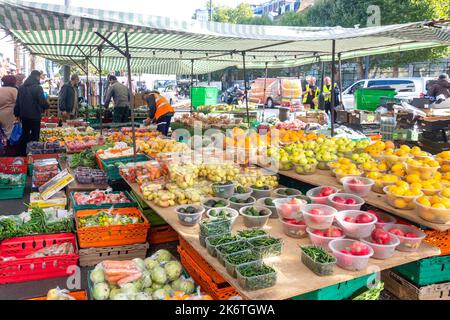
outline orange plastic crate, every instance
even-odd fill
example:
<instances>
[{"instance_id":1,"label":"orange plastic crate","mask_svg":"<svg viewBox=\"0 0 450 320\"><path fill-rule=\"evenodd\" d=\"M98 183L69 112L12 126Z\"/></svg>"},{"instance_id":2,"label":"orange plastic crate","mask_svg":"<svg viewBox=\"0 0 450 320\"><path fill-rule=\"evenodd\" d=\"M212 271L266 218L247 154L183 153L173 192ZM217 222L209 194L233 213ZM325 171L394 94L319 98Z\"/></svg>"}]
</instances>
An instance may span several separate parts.
<instances>
[{"instance_id":1,"label":"orange plastic crate","mask_svg":"<svg viewBox=\"0 0 450 320\"><path fill-rule=\"evenodd\" d=\"M181 250L182 248L200 267L203 270L211 277L213 282L219 285L220 285L227 282L226 281L200 254L182 237L180 236L179 238Z\"/></svg>"},{"instance_id":2,"label":"orange plastic crate","mask_svg":"<svg viewBox=\"0 0 450 320\"><path fill-rule=\"evenodd\" d=\"M428 230L424 232L427 234L427 238L424 241L428 243L430 245L435 246L440 248L442 257L443 256L448 255L450 255L450 230L443 232Z\"/></svg>"},{"instance_id":3,"label":"orange plastic crate","mask_svg":"<svg viewBox=\"0 0 450 320\"><path fill-rule=\"evenodd\" d=\"M148 236L147 241L151 244L162 244L170 242L174 242L178 241L178 234L171 226L167 225L161 225L163 226L152 227L148 234Z\"/></svg>"},{"instance_id":4,"label":"orange plastic crate","mask_svg":"<svg viewBox=\"0 0 450 320\"><path fill-rule=\"evenodd\" d=\"M239 293L231 286L227 283L224 283L219 286L212 281L211 277L207 275L195 261L190 257L188 253L179 246L178 251L180 255L181 262L187 271L197 284L201 287L203 291L210 295L214 300L228 300L232 297L239 296Z\"/></svg>"},{"instance_id":5,"label":"orange plastic crate","mask_svg":"<svg viewBox=\"0 0 450 320\"><path fill-rule=\"evenodd\" d=\"M88 300L87 292L85 291L77 291L75 292L70 292L69 295L77 300ZM33 300L42 301L47 300L47 297L45 296L44 297L40 297L29 299L26 300Z\"/></svg>"},{"instance_id":6,"label":"orange plastic crate","mask_svg":"<svg viewBox=\"0 0 450 320\"><path fill-rule=\"evenodd\" d=\"M77 234L80 248L116 246L129 245L139 243L146 243L148 230L150 226L147 220L137 208L120 208L112 210L112 214L126 214L135 217L139 217L143 222L141 223L125 225L118 225L102 227L89 227L79 228L79 219L96 214L103 210L83 210L76 212L75 220L76 222Z\"/></svg>"}]
</instances>

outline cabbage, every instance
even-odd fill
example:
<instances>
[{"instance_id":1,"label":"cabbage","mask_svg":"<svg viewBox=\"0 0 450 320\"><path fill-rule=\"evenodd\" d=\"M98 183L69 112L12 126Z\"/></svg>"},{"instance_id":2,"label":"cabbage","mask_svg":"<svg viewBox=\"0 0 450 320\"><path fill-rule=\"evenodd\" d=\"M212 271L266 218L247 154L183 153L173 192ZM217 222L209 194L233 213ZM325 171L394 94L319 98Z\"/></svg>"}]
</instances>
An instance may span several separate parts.
<instances>
[{"instance_id":1,"label":"cabbage","mask_svg":"<svg viewBox=\"0 0 450 320\"><path fill-rule=\"evenodd\" d=\"M142 276L141 278L137 280L134 282L133 283L136 288L138 292L143 290L144 286L143 285L143 281Z\"/></svg>"},{"instance_id":2,"label":"cabbage","mask_svg":"<svg viewBox=\"0 0 450 320\"><path fill-rule=\"evenodd\" d=\"M140 291L139 289L136 285L136 283L126 283L128 284L124 284L121 288L121 292L128 294L134 294L139 292Z\"/></svg>"},{"instance_id":3,"label":"cabbage","mask_svg":"<svg viewBox=\"0 0 450 320\"><path fill-rule=\"evenodd\" d=\"M159 289L155 291L152 296L153 300L163 300L165 299L167 295L164 289Z\"/></svg>"},{"instance_id":4,"label":"cabbage","mask_svg":"<svg viewBox=\"0 0 450 320\"><path fill-rule=\"evenodd\" d=\"M115 300L115 298L118 294L122 293L121 289L117 288L113 288L110 290L109 299L111 300Z\"/></svg>"},{"instance_id":5,"label":"cabbage","mask_svg":"<svg viewBox=\"0 0 450 320\"><path fill-rule=\"evenodd\" d=\"M167 276L165 270L161 267L159 266L152 269L151 275L152 281L157 283L160 284L165 284L167 281Z\"/></svg>"},{"instance_id":6,"label":"cabbage","mask_svg":"<svg viewBox=\"0 0 450 320\"><path fill-rule=\"evenodd\" d=\"M172 287L170 285L166 285L162 288L166 293L166 295L171 296L173 292Z\"/></svg>"},{"instance_id":7,"label":"cabbage","mask_svg":"<svg viewBox=\"0 0 450 320\"><path fill-rule=\"evenodd\" d=\"M135 295L135 300L152 300L152 296L150 293L150 295L146 293L142 292L140 292Z\"/></svg>"},{"instance_id":8,"label":"cabbage","mask_svg":"<svg viewBox=\"0 0 450 320\"><path fill-rule=\"evenodd\" d=\"M144 261L145 265L147 269L147 270L151 271L154 267L159 266L159 265L158 261L155 260L151 258L146 258Z\"/></svg>"},{"instance_id":9,"label":"cabbage","mask_svg":"<svg viewBox=\"0 0 450 320\"><path fill-rule=\"evenodd\" d=\"M109 287L106 283L102 282L94 285L93 290L93 296L95 300L107 300L109 297L110 291Z\"/></svg>"},{"instance_id":10,"label":"cabbage","mask_svg":"<svg viewBox=\"0 0 450 320\"><path fill-rule=\"evenodd\" d=\"M194 293L195 289L195 285L193 281L192 280L188 280L181 278L179 278L172 283L172 289L175 291L179 291L183 292L187 294L191 294Z\"/></svg>"},{"instance_id":11,"label":"cabbage","mask_svg":"<svg viewBox=\"0 0 450 320\"><path fill-rule=\"evenodd\" d=\"M151 296L152 296L153 291L156 291L154 289L150 288L145 288L144 290L144 294L145 293Z\"/></svg>"},{"instance_id":12,"label":"cabbage","mask_svg":"<svg viewBox=\"0 0 450 320\"><path fill-rule=\"evenodd\" d=\"M164 267L165 271L166 271L169 281L171 281L175 280L180 277L182 270L182 265L177 261L169 261Z\"/></svg>"},{"instance_id":13,"label":"cabbage","mask_svg":"<svg viewBox=\"0 0 450 320\"><path fill-rule=\"evenodd\" d=\"M151 275L149 272L144 272L143 275L142 280L143 288L148 288L152 286L152 282Z\"/></svg>"},{"instance_id":14,"label":"cabbage","mask_svg":"<svg viewBox=\"0 0 450 320\"><path fill-rule=\"evenodd\" d=\"M155 291L159 289L162 289L164 285L159 284L155 282L154 282L151 287L152 290Z\"/></svg>"},{"instance_id":15,"label":"cabbage","mask_svg":"<svg viewBox=\"0 0 450 320\"><path fill-rule=\"evenodd\" d=\"M161 263L170 261L172 258L172 256L170 252L164 249L161 249L155 253L156 258L157 256L157 261Z\"/></svg>"},{"instance_id":16,"label":"cabbage","mask_svg":"<svg viewBox=\"0 0 450 320\"><path fill-rule=\"evenodd\" d=\"M140 269L142 270L140 271L144 271L146 269L146 265L143 259L139 258L136 258L132 260L139 268Z\"/></svg>"},{"instance_id":17,"label":"cabbage","mask_svg":"<svg viewBox=\"0 0 450 320\"><path fill-rule=\"evenodd\" d=\"M174 280L171 285L171 286L174 292L175 291L181 291L181 283L182 279L180 278L175 280Z\"/></svg>"},{"instance_id":18,"label":"cabbage","mask_svg":"<svg viewBox=\"0 0 450 320\"><path fill-rule=\"evenodd\" d=\"M96 268L91 272L90 277L90 279L93 284L101 283L105 281L104 273L102 269L98 268Z\"/></svg>"},{"instance_id":19,"label":"cabbage","mask_svg":"<svg viewBox=\"0 0 450 320\"><path fill-rule=\"evenodd\" d=\"M113 300L133 300L129 298L132 296L131 295L124 293L119 293L115 295Z\"/></svg>"}]
</instances>

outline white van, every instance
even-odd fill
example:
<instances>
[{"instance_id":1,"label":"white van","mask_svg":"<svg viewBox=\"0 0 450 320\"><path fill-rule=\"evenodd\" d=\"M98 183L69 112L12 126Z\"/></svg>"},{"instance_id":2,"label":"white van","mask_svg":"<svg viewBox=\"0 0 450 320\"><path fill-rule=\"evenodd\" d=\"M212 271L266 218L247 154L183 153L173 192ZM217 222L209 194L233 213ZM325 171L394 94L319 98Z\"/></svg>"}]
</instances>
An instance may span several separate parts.
<instances>
[{"instance_id":1,"label":"white van","mask_svg":"<svg viewBox=\"0 0 450 320\"><path fill-rule=\"evenodd\" d=\"M395 78L373 79L367 79L358 81L346 89L343 93L342 99L345 110L354 110L356 106L355 98L354 94L356 90L362 88L385 87L393 88L398 92L397 97L399 98L411 100L415 98L423 98L427 93L428 86L429 82L434 80L434 78Z\"/></svg>"}]
</instances>

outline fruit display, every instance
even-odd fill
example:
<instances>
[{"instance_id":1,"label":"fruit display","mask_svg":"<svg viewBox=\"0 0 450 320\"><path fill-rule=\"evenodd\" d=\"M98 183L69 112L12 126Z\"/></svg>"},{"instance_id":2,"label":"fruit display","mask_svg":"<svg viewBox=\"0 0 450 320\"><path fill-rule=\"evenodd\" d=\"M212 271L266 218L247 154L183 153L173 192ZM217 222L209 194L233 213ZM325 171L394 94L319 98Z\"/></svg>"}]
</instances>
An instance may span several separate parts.
<instances>
[{"instance_id":1,"label":"fruit display","mask_svg":"<svg viewBox=\"0 0 450 320\"><path fill-rule=\"evenodd\" d=\"M331 227L337 213L337 210L332 207L326 205L314 204L302 205L301 211L305 220L307 226L312 229L316 229L323 230L328 229Z\"/></svg>"},{"instance_id":2,"label":"fruit display","mask_svg":"<svg viewBox=\"0 0 450 320\"><path fill-rule=\"evenodd\" d=\"M425 239L426 235L424 232L417 228L412 226L402 225L397 224L392 226L386 227L385 230L392 235L396 236L400 240L400 244L395 248L399 251L408 252L414 252L418 250L420 246L423 239Z\"/></svg>"},{"instance_id":3,"label":"fruit display","mask_svg":"<svg viewBox=\"0 0 450 320\"><path fill-rule=\"evenodd\" d=\"M328 245L332 240L339 239L343 239L345 236L343 231L340 227L333 226L327 229L323 230L322 230L307 228L307 233L312 244L316 246L320 247L326 250L329 250Z\"/></svg>"},{"instance_id":4,"label":"fruit display","mask_svg":"<svg viewBox=\"0 0 450 320\"><path fill-rule=\"evenodd\" d=\"M112 205L117 204L130 203L131 201L125 194L124 192L114 193L109 193L105 191L93 191L89 193L74 192L73 197L76 205L87 205L91 204L95 205L102 204L110 204Z\"/></svg>"},{"instance_id":5,"label":"fruit display","mask_svg":"<svg viewBox=\"0 0 450 320\"><path fill-rule=\"evenodd\" d=\"M363 169L366 173L367 174L373 172L381 173L385 173L388 169L388 166L386 162L385 161L377 162L373 161L369 161L364 163L360 166L360 169Z\"/></svg>"},{"instance_id":6,"label":"fruit display","mask_svg":"<svg viewBox=\"0 0 450 320\"><path fill-rule=\"evenodd\" d=\"M437 161L432 158L425 158L420 160L410 159L406 160L406 170L408 175L415 174L419 175L421 180L425 180L432 179L435 173L439 170L440 166L438 161Z\"/></svg>"},{"instance_id":7,"label":"fruit display","mask_svg":"<svg viewBox=\"0 0 450 320\"><path fill-rule=\"evenodd\" d=\"M32 141L27 144L27 154L31 154L35 155L42 154L50 154L61 153L65 151L66 150L64 146L59 142L58 141L54 142L38 142Z\"/></svg>"},{"instance_id":8,"label":"fruit display","mask_svg":"<svg viewBox=\"0 0 450 320\"><path fill-rule=\"evenodd\" d=\"M352 161L357 164L364 164L373 162L373 158L369 155L366 153L353 153L350 158L351 158Z\"/></svg>"},{"instance_id":9,"label":"fruit display","mask_svg":"<svg viewBox=\"0 0 450 320\"><path fill-rule=\"evenodd\" d=\"M361 198L352 194L337 193L328 197L328 204L335 208L335 209L339 211L354 210L360 210L365 201Z\"/></svg>"},{"instance_id":10,"label":"fruit display","mask_svg":"<svg viewBox=\"0 0 450 320\"><path fill-rule=\"evenodd\" d=\"M106 260L96 266L94 270L90 273L90 281L92 289L91 293L95 300L163 300L186 295L194 294L196 287L193 280L182 275L183 271L182 265L166 250L159 250L152 256L143 260L139 258L125 261L116 261Z\"/></svg>"},{"instance_id":11,"label":"fruit display","mask_svg":"<svg viewBox=\"0 0 450 320\"><path fill-rule=\"evenodd\" d=\"M370 257L374 255L374 250L369 246L362 242L358 241L343 239L337 239L329 242L329 247L332 251L337 260L337 265L342 268L351 271L356 271L364 269L367 267Z\"/></svg>"},{"instance_id":12,"label":"fruit display","mask_svg":"<svg viewBox=\"0 0 450 320\"><path fill-rule=\"evenodd\" d=\"M58 161L55 159L44 159L42 160L37 160L34 162L33 177L33 185L38 188L42 186L56 176L59 172Z\"/></svg>"},{"instance_id":13,"label":"fruit display","mask_svg":"<svg viewBox=\"0 0 450 320\"><path fill-rule=\"evenodd\" d=\"M111 212L103 211L99 211L98 213L79 219L79 228L97 227L99 226L104 227L108 226L125 225L140 223L142 222L140 218L133 216L129 216L125 214L112 214Z\"/></svg>"},{"instance_id":14,"label":"fruit display","mask_svg":"<svg viewBox=\"0 0 450 320\"><path fill-rule=\"evenodd\" d=\"M174 122L177 122L190 127L194 127L195 122L201 122L204 127L213 126L228 127L233 126L240 124L241 119L235 119L226 114L222 115L207 115L200 113L194 113L190 114L183 114L174 118Z\"/></svg>"},{"instance_id":15,"label":"fruit display","mask_svg":"<svg viewBox=\"0 0 450 320\"><path fill-rule=\"evenodd\" d=\"M200 177L206 178L210 181L216 183L236 180L236 179L240 172L240 168L236 164L227 162L223 162L221 163L205 163L199 166L199 170L198 175ZM246 186L242 183L239 183L243 186Z\"/></svg>"},{"instance_id":16,"label":"fruit display","mask_svg":"<svg viewBox=\"0 0 450 320\"><path fill-rule=\"evenodd\" d=\"M149 161L147 162L130 163L123 165L119 166L119 172L122 177L127 181L133 183L137 182L141 185L146 182L151 182L160 179L162 176L162 171L159 162L155 161Z\"/></svg>"},{"instance_id":17,"label":"fruit display","mask_svg":"<svg viewBox=\"0 0 450 320\"><path fill-rule=\"evenodd\" d=\"M314 188L308 191L306 195L311 201L314 204L321 204L326 205L328 202L328 197L329 197L333 194L337 193L338 191L336 188L332 187L324 186L326 187L320 187Z\"/></svg>"},{"instance_id":18,"label":"fruit display","mask_svg":"<svg viewBox=\"0 0 450 320\"><path fill-rule=\"evenodd\" d=\"M399 181L400 181L400 179L397 175L389 174L383 174L379 172L370 172L366 174L366 177L373 180L374 184L372 188L372 191L377 193L384 194L384 188L387 186L393 185Z\"/></svg>"},{"instance_id":19,"label":"fruit display","mask_svg":"<svg viewBox=\"0 0 450 320\"><path fill-rule=\"evenodd\" d=\"M306 237L307 233L306 232L306 224L304 220L288 219L282 219L280 220L283 226L283 230L286 235L290 237L300 239Z\"/></svg>"},{"instance_id":20,"label":"fruit display","mask_svg":"<svg viewBox=\"0 0 450 320\"><path fill-rule=\"evenodd\" d=\"M285 130L298 131L303 130L307 127L307 123L297 119L296 119L292 121L279 122L273 127L276 129L281 130Z\"/></svg>"},{"instance_id":21,"label":"fruit display","mask_svg":"<svg viewBox=\"0 0 450 320\"><path fill-rule=\"evenodd\" d=\"M222 209L212 209L208 210L207 214L208 218L212 220L217 219L229 219L233 222L235 221L239 214L236 210L229 208L224 208Z\"/></svg>"},{"instance_id":22,"label":"fruit display","mask_svg":"<svg viewBox=\"0 0 450 320\"><path fill-rule=\"evenodd\" d=\"M418 188L411 186L406 182L400 181L395 184L389 187L385 187L384 191L386 194L387 202L392 206L397 209L406 210L410 210L414 209L414 200L419 197L423 196L423 192Z\"/></svg>"},{"instance_id":23,"label":"fruit display","mask_svg":"<svg viewBox=\"0 0 450 320\"><path fill-rule=\"evenodd\" d=\"M364 173L360 170L359 170L356 164L352 163L350 159L346 158L341 158L336 162L330 163L329 165L332 170L333 173L339 181L344 177L347 176L360 176Z\"/></svg>"},{"instance_id":24,"label":"fruit display","mask_svg":"<svg viewBox=\"0 0 450 320\"><path fill-rule=\"evenodd\" d=\"M129 145L132 145L132 128L121 128L120 131L104 131L104 135L107 143L112 143L123 142ZM154 138L160 136L160 132L149 131L149 128L135 128L135 136L137 141L141 141L145 142L149 141Z\"/></svg>"},{"instance_id":25,"label":"fruit display","mask_svg":"<svg viewBox=\"0 0 450 320\"><path fill-rule=\"evenodd\" d=\"M154 156L160 153L177 152L181 152L190 151L188 144L178 142L174 140L165 139L159 138L155 138L148 141L149 142L139 141L135 142L139 148L141 152L150 156Z\"/></svg>"},{"instance_id":26,"label":"fruit display","mask_svg":"<svg viewBox=\"0 0 450 320\"><path fill-rule=\"evenodd\" d=\"M416 211L422 219L435 223L440 224L446 224L450 222L450 199L448 198L435 195L431 197L425 196L420 197L415 200L416 204Z\"/></svg>"},{"instance_id":27,"label":"fruit display","mask_svg":"<svg viewBox=\"0 0 450 320\"><path fill-rule=\"evenodd\" d=\"M278 187L279 183L278 180L279 180L278 176L272 173L264 171L263 169L258 168L256 169L244 168L241 172L236 178L236 182L240 185L247 187L251 187L261 188L267 186L269 189Z\"/></svg>"},{"instance_id":28,"label":"fruit display","mask_svg":"<svg viewBox=\"0 0 450 320\"><path fill-rule=\"evenodd\" d=\"M360 177L346 177L341 180L342 185L343 183L344 190L345 192L354 194L364 198L364 197L368 196L371 190L375 183L372 179Z\"/></svg>"}]
</instances>

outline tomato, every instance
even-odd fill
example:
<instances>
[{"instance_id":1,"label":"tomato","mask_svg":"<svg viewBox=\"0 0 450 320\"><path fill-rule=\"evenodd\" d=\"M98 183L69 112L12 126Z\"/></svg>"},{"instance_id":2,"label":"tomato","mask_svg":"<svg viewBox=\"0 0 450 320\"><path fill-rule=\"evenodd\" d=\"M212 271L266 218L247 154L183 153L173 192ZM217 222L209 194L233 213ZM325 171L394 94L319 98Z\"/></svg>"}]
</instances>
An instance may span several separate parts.
<instances>
[{"instance_id":1,"label":"tomato","mask_svg":"<svg viewBox=\"0 0 450 320\"><path fill-rule=\"evenodd\" d=\"M326 236L324 231L318 230L314 230L312 233L318 236L324 237Z\"/></svg>"},{"instance_id":2,"label":"tomato","mask_svg":"<svg viewBox=\"0 0 450 320\"><path fill-rule=\"evenodd\" d=\"M350 223L356 223L356 222L355 218L348 216L346 217L345 217L344 221Z\"/></svg>"},{"instance_id":3,"label":"tomato","mask_svg":"<svg viewBox=\"0 0 450 320\"><path fill-rule=\"evenodd\" d=\"M341 237L343 234L342 230L339 228L335 227L331 227L331 228L327 230L326 235L326 237L333 238Z\"/></svg>"},{"instance_id":4,"label":"tomato","mask_svg":"<svg viewBox=\"0 0 450 320\"><path fill-rule=\"evenodd\" d=\"M374 220L373 219L370 215L366 214L361 214L356 217L356 223L363 224L370 223Z\"/></svg>"},{"instance_id":5,"label":"tomato","mask_svg":"<svg viewBox=\"0 0 450 320\"><path fill-rule=\"evenodd\" d=\"M360 242L355 242L351 244L350 250L351 254L357 256L365 256L369 254L370 252L370 250L368 246Z\"/></svg>"},{"instance_id":6,"label":"tomato","mask_svg":"<svg viewBox=\"0 0 450 320\"><path fill-rule=\"evenodd\" d=\"M418 238L418 236L416 234L412 233L408 233L404 235L405 237L410 238Z\"/></svg>"},{"instance_id":7,"label":"tomato","mask_svg":"<svg viewBox=\"0 0 450 320\"><path fill-rule=\"evenodd\" d=\"M374 243L379 244L385 245L390 243L391 239L391 238L388 232L387 232L382 229L378 228L373 231L371 236Z\"/></svg>"},{"instance_id":8,"label":"tomato","mask_svg":"<svg viewBox=\"0 0 450 320\"><path fill-rule=\"evenodd\" d=\"M389 230L389 232L397 236L404 237L405 235L405 233L401 230L397 228L393 228Z\"/></svg>"}]
</instances>

